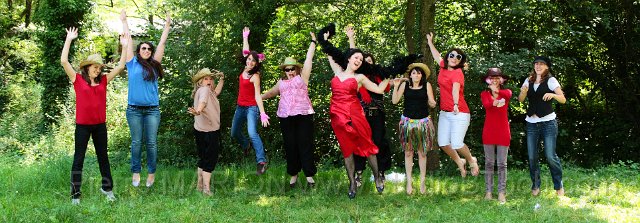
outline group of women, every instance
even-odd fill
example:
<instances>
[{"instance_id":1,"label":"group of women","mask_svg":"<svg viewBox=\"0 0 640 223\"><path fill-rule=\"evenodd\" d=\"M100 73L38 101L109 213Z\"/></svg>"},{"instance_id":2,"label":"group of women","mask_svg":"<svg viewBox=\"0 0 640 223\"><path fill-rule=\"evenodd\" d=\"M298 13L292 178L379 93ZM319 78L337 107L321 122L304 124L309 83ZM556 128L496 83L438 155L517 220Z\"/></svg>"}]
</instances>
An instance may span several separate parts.
<instances>
[{"instance_id":1,"label":"group of women","mask_svg":"<svg viewBox=\"0 0 640 223\"><path fill-rule=\"evenodd\" d=\"M288 56L279 67L282 72L278 81L272 88L262 93L260 83L263 54L249 50L249 27L243 29L243 69L238 76L239 85L236 109L231 128L231 136L237 140L246 156L253 147L257 162L256 175L263 175L267 169L267 161L263 144L258 132L258 122L265 128L269 125L269 119L262 101L280 95L276 115L280 122L290 187L296 187L299 173L303 171L308 187L314 187L317 170L313 160L314 144L313 117L315 113L309 95L309 88L313 57L318 44L325 52L334 75L331 81L330 121L343 156L349 181L348 198L355 198L357 189L362 183L362 173L366 159L372 169L376 190L381 194L384 190L384 172L390 168L390 153L385 134L383 94L393 88L392 101L396 105L404 96L404 109L398 125L399 138L405 152L406 192L412 194L413 153L417 150L420 169L420 192L425 194L426 153L436 148L434 144L436 133L429 109L436 106L433 87L427 80L431 73L427 65L415 62L417 55L399 56L388 68L375 64L373 56L363 52L355 47L353 26L345 28L351 47L343 52L334 47L328 40L335 34L335 25L331 24L319 31L319 41L314 33L310 33L310 44L303 64ZM155 48L151 42L140 42L134 52L124 9L120 16L124 28L120 41L123 47L119 64L106 75L102 74L103 62L99 55L92 55L80 63L80 73L76 72L68 61L68 54L71 43L77 36L77 29L69 28L61 58L61 63L76 92L76 118L75 151L71 177L72 204L79 204L83 161L89 137L93 138L102 177L102 191L110 201L115 199L107 152L106 115L106 84L123 71L126 63L129 84L127 116L131 137L131 159L132 185L138 188L140 181L142 144L147 148L147 170L146 187L152 187L155 180L157 146L156 139L160 118L158 88L158 80L164 75L161 63L171 21L168 15L159 45ZM468 165L474 177L480 173L477 160L463 141L470 122L470 112L464 97L464 68L468 56L459 49L450 49L443 60L433 43L433 34L426 36L434 59L439 62L440 111L437 131L437 140L440 148L451 157L465 178ZM551 63L547 57L535 57L534 70L522 85L519 101L528 99L527 120L527 134L533 196L540 192L539 168L537 158L539 139L543 139L555 186L559 196L563 194L561 164L555 152L557 125L551 102L552 98L563 104L565 100L558 81L549 74ZM210 195L211 173L215 169L220 151L220 105L217 97L222 91L225 76L222 72L205 68L192 75L193 91L193 106L187 109L194 118L194 135L199 158L197 165L197 189L206 195ZM491 68L484 79L489 87L481 96L486 115L483 137L486 166L486 199L492 198L494 162L498 161L498 200L505 202L506 160L510 139L507 111L512 92L502 86L507 79L498 68ZM392 76L402 73L404 77L390 80ZM245 123L249 138L242 133Z\"/></svg>"}]
</instances>

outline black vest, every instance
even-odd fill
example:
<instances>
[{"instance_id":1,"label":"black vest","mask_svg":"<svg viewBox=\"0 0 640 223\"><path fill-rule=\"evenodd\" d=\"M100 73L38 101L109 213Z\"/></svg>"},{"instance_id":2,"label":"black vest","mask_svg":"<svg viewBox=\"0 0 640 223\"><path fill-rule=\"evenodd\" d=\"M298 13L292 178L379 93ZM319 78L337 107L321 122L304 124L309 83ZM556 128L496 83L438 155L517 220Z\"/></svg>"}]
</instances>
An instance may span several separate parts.
<instances>
[{"instance_id":1,"label":"black vest","mask_svg":"<svg viewBox=\"0 0 640 223\"><path fill-rule=\"evenodd\" d=\"M427 87L428 86L424 85L419 89L410 89L411 82L405 82L404 98L405 96L403 115L411 119L420 119L428 117L429 113Z\"/></svg>"},{"instance_id":2,"label":"black vest","mask_svg":"<svg viewBox=\"0 0 640 223\"><path fill-rule=\"evenodd\" d=\"M538 117L543 117L550 114L554 111L552 105L552 100L546 101L542 100L545 93L555 93L548 87L548 81L551 76L550 76L543 80L540 84L536 90L534 90L534 82L529 82L529 89L527 93L527 97L529 102L529 105L527 109L527 115L531 117L531 116L535 115Z\"/></svg>"}]
</instances>

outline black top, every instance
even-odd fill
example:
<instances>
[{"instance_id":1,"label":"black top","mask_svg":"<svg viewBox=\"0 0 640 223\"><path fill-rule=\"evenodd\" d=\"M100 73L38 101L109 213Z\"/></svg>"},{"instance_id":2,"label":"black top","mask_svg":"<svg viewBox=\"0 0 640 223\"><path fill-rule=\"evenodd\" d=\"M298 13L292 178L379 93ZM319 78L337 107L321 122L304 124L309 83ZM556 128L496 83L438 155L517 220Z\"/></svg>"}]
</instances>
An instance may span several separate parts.
<instances>
[{"instance_id":1,"label":"black top","mask_svg":"<svg viewBox=\"0 0 640 223\"><path fill-rule=\"evenodd\" d=\"M549 90L548 81L550 77L546 77L540 84L536 90L534 90L534 83L529 81L529 89L527 93L527 97L529 102L529 105L527 109L527 115L531 117L531 116L535 115L538 117L543 117L550 114L554 111L552 105L552 100L546 101L542 100L545 93L554 93L550 88Z\"/></svg>"},{"instance_id":2,"label":"black top","mask_svg":"<svg viewBox=\"0 0 640 223\"><path fill-rule=\"evenodd\" d=\"M408 118L413 119L422 119L428 117L429 113L427 88L425 84L420 89L413 89L409 87L412 83L408 82L405 82L405 86L404 95L405 98L404 103L404 108L403 115Z\"/></svg>"}]
</instances>

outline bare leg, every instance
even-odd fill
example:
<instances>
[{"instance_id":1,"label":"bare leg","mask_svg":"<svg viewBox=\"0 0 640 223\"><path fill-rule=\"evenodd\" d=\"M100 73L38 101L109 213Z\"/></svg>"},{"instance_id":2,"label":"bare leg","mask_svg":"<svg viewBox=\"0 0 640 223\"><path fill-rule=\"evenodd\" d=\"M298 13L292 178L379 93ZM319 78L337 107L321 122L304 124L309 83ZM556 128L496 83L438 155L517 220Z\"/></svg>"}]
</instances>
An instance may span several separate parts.
<instances>
[{"instance_id":1,"label":"bare leg","mask_svg":"<svg viewBox=\"0 0 640 223\"><path fill-rule=\"evenodd\" d=\"M456 151L452 149L450 145L445 146L441 147L440 147L456 164L460 170L462 178L466 177L466 170L465 166L466 160L460 158L460 157Z\"/></svg>"},{"instance_id":2,"label":"bare leg","mask_svg":"<svg viewBox=\"0 0 640 223\"><path fill-rule=\"evenodd\" d=\"M420 175L420 192L421 194L425 194L426 192L425 177L426 179L426 170L427 160L426 153L424 150L420 149L421 150L418 150L419 161Z\"/></svg>"},{"instance_id":3,"label":"bare leg","mask_svg":"<svg viewBox=\"0 0 640 223\"><path fill-rule=\"evenodd\" d=\"M409 150L410 149L405 149L405 159L406 179L406 193L409 195L413 194L412 193L412 177L413 157L413 151Z\"/></svg>"},{"instance_id":4,"label":"bare leg","mask_svg":"<svg viewBox=\"0 0 640 223\"><path fill-rule=\"evenodd\" d=\"M202 175L203 171L201 168L197 168L197 190L201 192L202 192L203 188L203 179Z\"/></svg>"},{"instance_id":5,"label":"bare leg","mask_svg":"<svg viewBox=\"0 0 640 223\"><path fill-rule=\"evenodd\" d=\"M210 183L212 174L210 172L202 171L203 188L202 192L207 196L211 196L212 194L210 190Z\"/></svg>"}]
</instances>

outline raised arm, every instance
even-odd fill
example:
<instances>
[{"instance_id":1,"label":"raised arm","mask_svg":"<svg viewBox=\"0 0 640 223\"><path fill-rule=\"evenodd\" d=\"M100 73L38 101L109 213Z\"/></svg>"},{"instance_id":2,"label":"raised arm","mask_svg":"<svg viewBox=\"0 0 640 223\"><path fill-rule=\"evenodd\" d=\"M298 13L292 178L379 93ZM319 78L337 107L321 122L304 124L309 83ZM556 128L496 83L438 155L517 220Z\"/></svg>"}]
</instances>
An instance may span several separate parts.
<instances>
[{"instance_id":1,"label":"raised arm","mask_svg":"<svg viewBox=\"0 0 640 223\"><path fill-rule=\"evenodd\" d=\"M154 55L154 60L158 61L160 63L163 57L166 43L169 33L171 25L171 21L172 21L170 16L167 12L164 28L162 35L155 52Z\"/></svg>"},{"instance_id":2,"label":"raised arm","mask_svg":"<svg viewBox=\"0 0 640 223\"><path fill-rule=\"evenodd\" d=\"M135 55L133 47L133 42L129 34L128 44L126 50L127 48L127 51L126 62L131 61ZM123 8L121 11L120 18L122 22L123 28L123 32L126 33L130 33L130 32L127 21L126 11Z\"/></svg>"},{"instance_id":3,"label":"raised arm","mask_svg":"<svg viewBox=\"0 0 640 223\"><path fill-rule=\"evenodd\" d=\"M314 54L315 52L317 40L314 33L310 31L311 41L311 42L308 49L301 73L301 77L302 77L304 82L308 85L309 80L310 78L312 67Z\"/></svg>"},{"instance_id":4,"label":"raised arm","mask_svg":"<svg viewBox=\"0 0 640 223\"><path fill-rule=\"evenodd\" d=\"M278 81L270 90L265 93L261 95L262 100L266 100L271 98L274 97L279 94L279 87L280 81Z\"/></svg>"},{"instance_id":5,"label":"raised arm","mask_svg":"<svg viewBox=\"0 0 640 223\"><path fill-rule=\"evenodd\" d=\"M249 33L250 35L250 31L249 27L244 27L242 34L243 36L243 56L247 56L249 54L250 50L248 39Z\"/></svg>"},{"instance_id":6,"label":"raised arm","mask_svg":"<svg viewBox=\"0 0 640 223\"><path fill-rule=\"evenodd\" d=\"M250 81L254 84L254 93L256 102L260 112L260 116L263 127L267 127L269 124L268 117L264 109L261 93L260 86L260 75L261 74L257 73L253 75L252 76Z\"/></svg>"},{"instance_id":7,"label":"raised arm","mask_svg":"<svg viewBox=\"0 0 640 223\"><path fill-rule=\"evenodd\" d=\"M218 82L217 82L216 86L213 90L216 97L220 95L224 84L224 74L221 72L219 72Z\"/></svg>"},{"instance_id":8,"label":"raised arm","mask_svg":"<svg viewBox=\"0 0 640 223\"><path fill-rule=\"evenodd\" d=\"M379 94L384 94L384 90L385 90L389 82L389 78L382 81L379 85L377 85L368 79L365 75L359 74L357 74L356 77L357 81L362 84L363 87L372 92Z\"/></svg>"},{"instance_id":9,"label":"raised arm","mask_svg":"<svg viewBox=\"0 0 640 223\"><path fill-rule=\"evenodd\" d=\"M77 31L78 31L76 27L72 27L67 29L66 30L67 34L64 45L61 55L60 60L62 66L69 79L72 83L75 81L76 76L76 72L73 68L68 59L69 50L70 50L71 43L78 35Z\"/></svg>"},{"instance_id":10,"label":"raised arm","mask_svg":"<svg viewBox=\"0 0 640 223\"><path fill-rule=\"evenodd\" d=\"M407 82L402 81L401 83L402 78L397 78L393 80L393 85L392 102L393 104L397 104L403 96L406 83Z\"/></svg>"},{"instance_id":11,"label":"raised arm","mask_svg":"<svg viewBox=\"0 0 640 223\"><path fill-rule=\"evenodd\" d=\"M120 42L122 45L122 49L120 59L117 66L113 69L112 69L110 73L107 74L107 79L109 83L112 80L119 74L124 70L126 61L125 60L129 54L128 49L129 41L131 38L129 33L123 33L120 37Z\"/></svg>"},{"instance_id":12,"label":"raised arm","mask_svg":"<svg viewBox=\"0 0 640 223\"><path fill-rule=\"evenodd\" d=\"M353 26L349 25L350 26L345 27L345 32L348 37L350 46L350 48L356 48L355 40L354 35L355 37L355 32Z\"/></svg>"},{"instance_id":13,"label":"raised arm","mask_svg":"<svg viewBox=\"0 0 640 223\"><path fill-rule=\"evenodd\" d=\"M437 64L438 63L442 60L440 52L436 49L433 43L432 37L433 39L433 34L431 31L430 33L426 35L428 42L428 44L434 60Z\"/></svg>"}]
</instances>

